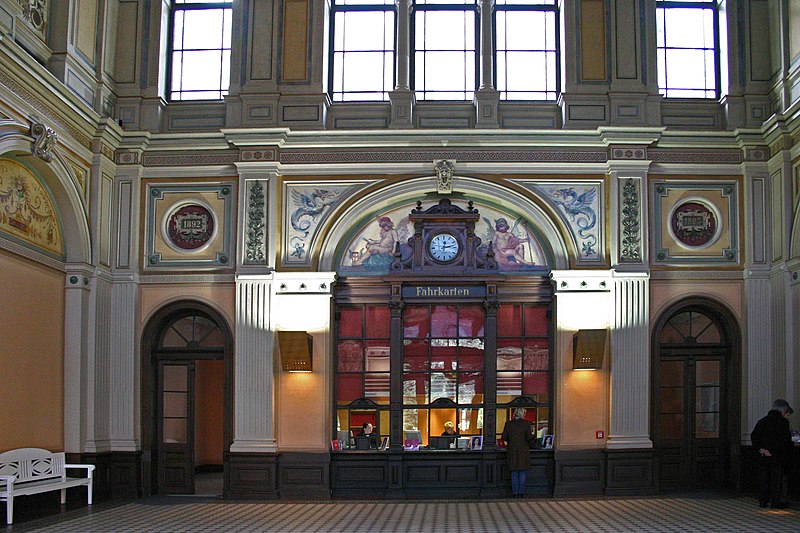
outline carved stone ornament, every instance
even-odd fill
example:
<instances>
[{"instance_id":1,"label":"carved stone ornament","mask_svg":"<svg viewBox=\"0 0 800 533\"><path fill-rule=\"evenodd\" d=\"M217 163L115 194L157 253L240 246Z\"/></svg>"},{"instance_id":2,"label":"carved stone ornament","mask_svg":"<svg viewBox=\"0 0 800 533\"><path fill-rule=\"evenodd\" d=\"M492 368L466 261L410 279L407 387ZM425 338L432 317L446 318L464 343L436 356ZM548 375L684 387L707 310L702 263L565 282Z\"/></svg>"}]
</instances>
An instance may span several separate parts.
<instances>
[{"instance_id":1,"label":"carved stone ornament","mask_svg":"<svg viewBox=\"0 0 800 533\"><path fill-rule=\"evenodd\" d=\"M453 173L456 160L433 160L435 170L437 177L437 192L440 194L451 194L452 192Z\"/></svg>"},{"instance_id":2,"label":"carved stone ornament","mask_svg":"<svg viewBox=\"0 0 800 533\"><path fill-rule=\"evenodd\" d=\"M620 258L621 262L641 262L641 256L640 220L639 203L639 193L637 183L632 179L628 179L623 187L623 199L622 218L621 222L622 228L622 242Z\"/></svg>"},{"instance_id":3,"label":"carved stone ornament","mask_svg":"<svg viewBox=\"0 0 800 533\"><path fill-rule=\"evenodd\" d=\"M19 5L22 7L23 15L24 19L28 21L33 28L43 37L45 36L47 23L48 4L47 0L18 0Z\"/></svg>"},{"instance_id":4,"label":"carved stone ornament","mask_svg":"<svg viewBox=\"0 0 800 533\"><path fill-rule=\"evenodd\" d=\"M258 181L254 181L250 187L248 194L246 253L245 263L250 263L261 264L265 262L265 244L266 240L265 229L266 227L265 222L264 195L263 188Z\"/></svg>"},{"instance_id":5,"label":"carved stone ornament","mask_svg":"<svg viewBox=\"0 0 800 533\"><path fill-rule=\"evenodd\" d=\"M55 131L40 123L33 123L31 129L32 136L36 138L32 151L33 155L40 158L48 163L52 161L53 156L52 151L59 140Z\"/></svg>"}]
</instances>

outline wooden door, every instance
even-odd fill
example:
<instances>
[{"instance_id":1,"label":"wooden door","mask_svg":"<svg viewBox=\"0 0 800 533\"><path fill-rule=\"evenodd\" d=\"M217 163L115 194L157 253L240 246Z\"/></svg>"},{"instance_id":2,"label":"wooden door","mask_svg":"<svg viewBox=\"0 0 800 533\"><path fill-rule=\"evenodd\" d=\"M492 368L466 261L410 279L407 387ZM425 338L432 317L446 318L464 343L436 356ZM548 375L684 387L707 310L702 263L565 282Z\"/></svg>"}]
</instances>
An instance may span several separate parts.
<instances>
[{"instance_id":1,"label":"wooden door","mask_svg":"<svg viewBox=\"0 0 800 533\"><path fill-rule=\"evenodd\" d=\"M658 485L660 490L681 490L705 488L722 488L735 484L737 471L731 456L730 444L738 439L740 424L738 418L739 337L735 322L725 308L707 300L689 299L667 311L656 324L654 345L651 431L658 463Z\"/></svg>"},{"instance_id":2,"label":"wooden door","mask_svg":"<svg viewBox=\"0 0 800 533\"><path fill-rule=\"evenodd\" d=\"M724 390L724 366L718 357L675 356L661 359L658 370L659 376L657 403L657 434L656 446L659 457L659 484L661 489L719 488L724 483L725 443L723 425L726 417L721 408L725 403L721 397Z\"/></svg>"},{"instance_id":3,"label":"wooden door","mask_svg":"<svg viewBox=\"0 0 800 533\"><path fill-rule=\"evenodd\" d=\"M178 362L163 361L158 364L158 493L163 494L194 494L194 381L195 365L194 361Z\"/></svg>"}]
</instances>

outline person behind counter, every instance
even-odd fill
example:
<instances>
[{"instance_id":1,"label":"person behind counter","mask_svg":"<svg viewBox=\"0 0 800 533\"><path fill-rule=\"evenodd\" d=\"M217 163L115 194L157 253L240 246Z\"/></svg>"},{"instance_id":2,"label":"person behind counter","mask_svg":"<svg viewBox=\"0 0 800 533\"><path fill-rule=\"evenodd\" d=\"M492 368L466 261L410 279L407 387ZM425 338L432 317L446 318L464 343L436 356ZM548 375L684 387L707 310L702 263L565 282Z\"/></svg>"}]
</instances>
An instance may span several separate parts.
<instances>
[{"instance_id":1,"label":"person behind counter","mask_svg":"<svg viewBox=\"0 0 800 533\"><path fill-rule=\"evenodd\" d=\"M374 432L374 427L370 422L365 422L362 426L362 430L356 437L356 449L377 449L379 444L379 435Z\"/></svg>"},{"instance_id":2,"label":"person behind counter","mask_svg":"<svg viewBox=\"0 0 800 533\"><path fill-rule=\"evenodd\" d=\"M501 437L507 444L507 465L511 472L512 494L514 498L522 498L525 492L527 471L530 466L529 442L534 439L533 424L524 418L527 409L520 407L514 411L514 419L506 422Z\"/></svg>"},{"instance_id":3,"label":"person behind counter","mask_svg":"<svg viewBox=\"0 0 800 533\"><path fill-rule=\"evenodd\" d=\"M455 424L451 421L446 421L444 424L444 430L441 435L442 436L457 436L458 434L455 429Z\"/></svg>"}]
</instances>

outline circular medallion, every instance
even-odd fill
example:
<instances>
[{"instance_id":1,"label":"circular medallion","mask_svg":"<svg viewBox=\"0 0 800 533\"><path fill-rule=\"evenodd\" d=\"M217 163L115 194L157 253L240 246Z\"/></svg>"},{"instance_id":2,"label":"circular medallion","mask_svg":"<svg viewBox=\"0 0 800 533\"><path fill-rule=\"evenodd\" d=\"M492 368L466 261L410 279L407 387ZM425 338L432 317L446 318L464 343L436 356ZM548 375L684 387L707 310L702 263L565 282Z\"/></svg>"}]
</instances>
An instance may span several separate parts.
<instances>
[{"instance_id":1,"label":"circular medallion","mask_svg":"<svg viewBox=\"0 0 800 533\"><path fill-rule=\"evenodd\" d=\"M203 246L208 243L214 232L214 218L210 211L202 205L190 204L182 206L171 214L168 221L167 234L170 241L177 247L184 250L194 250Z\"/></svg>"},{"instance_id":2,"label":"circular medallion","mask_svg":"<svg viewBox=\"0 0 800 533\"><path fill-rule=\"evenodd\" d=\"M438 233L431 238L428 245L428 249L431 256L434 259L441 262L449 262L456 258L460 249L459 241L451 234L447 233Z\"/></svg>"},{"instance_id":3,"label":"circular medallion","mask_svg":"<svg viewBox=\"0 0 800 533\"><path fill-rule=\"evenodd\" d=\"M716 214L704 204L693 201L682 203L673 212L670 223L672 232L677 240L688 246L695 247L701 247L709 244L717 237L718 225Z\"/></svg>"}]
</instances>

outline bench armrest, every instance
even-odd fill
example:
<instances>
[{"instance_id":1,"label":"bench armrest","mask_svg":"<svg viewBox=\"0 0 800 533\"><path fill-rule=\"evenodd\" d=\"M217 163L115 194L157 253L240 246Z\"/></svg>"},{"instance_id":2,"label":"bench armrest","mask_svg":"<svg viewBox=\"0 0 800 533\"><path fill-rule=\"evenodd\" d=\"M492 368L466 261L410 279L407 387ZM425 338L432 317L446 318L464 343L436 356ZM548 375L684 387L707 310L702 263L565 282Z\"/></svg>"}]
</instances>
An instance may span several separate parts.
<instances>
[{"instance_id":1,"label":"bench armrest","mask_svg":"<svg viewBox=\"0 0 800 533\"><path fill-rule=\"evenodd\" d=\"M64 468L67 469L67 468L86 469L87 471L87 477L92 479L93 475L93 471L95 470L95 465L85 464L64 464Z\"/></svg>"},{"instance_id":2,"label":"bench armrest","mask_svg":"<svg viewBox=\"0 0 800 533\"><path fill-rule=\"evenodd\" d=\"M13 484L16 479L16 476L10 475L0 475L0 487L6 492L10 490Z\"/></svg>"}]
</instances>

